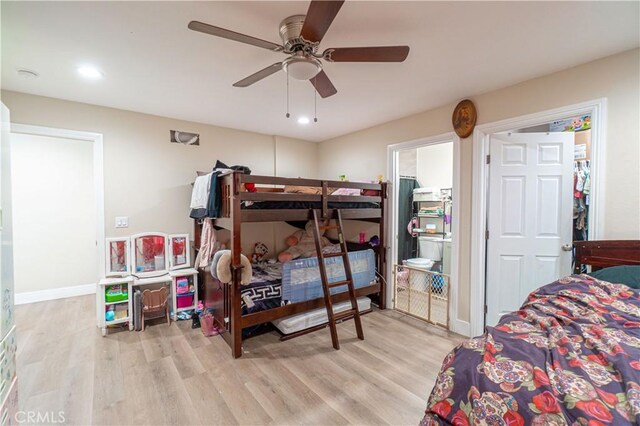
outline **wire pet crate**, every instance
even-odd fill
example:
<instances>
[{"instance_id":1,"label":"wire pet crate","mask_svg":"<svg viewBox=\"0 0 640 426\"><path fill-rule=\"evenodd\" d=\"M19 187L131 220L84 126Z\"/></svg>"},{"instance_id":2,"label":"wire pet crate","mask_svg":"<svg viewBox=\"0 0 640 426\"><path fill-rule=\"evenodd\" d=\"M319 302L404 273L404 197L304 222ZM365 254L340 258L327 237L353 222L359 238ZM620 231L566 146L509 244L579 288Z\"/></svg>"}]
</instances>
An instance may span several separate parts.
<instances>
[{"instance_id":1,"label":"wire pet crate","mask_svg":"<svg viewBox=\"0 0 640 426\"><path fill-rule=\"evenodd\" d=\"M404 265L394 265L394 305L395 309L428 322L449 329L449 299L450 279L449 275L442 274Z\"/></svg>"}]
</instances>

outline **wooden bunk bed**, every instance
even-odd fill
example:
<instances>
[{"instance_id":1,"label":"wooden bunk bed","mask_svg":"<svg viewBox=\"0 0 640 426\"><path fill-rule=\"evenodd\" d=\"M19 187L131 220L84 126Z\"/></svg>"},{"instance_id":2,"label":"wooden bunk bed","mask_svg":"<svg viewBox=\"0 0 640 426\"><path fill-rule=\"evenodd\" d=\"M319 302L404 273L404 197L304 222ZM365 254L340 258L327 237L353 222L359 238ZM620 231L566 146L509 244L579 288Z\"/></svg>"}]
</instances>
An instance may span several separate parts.
<instances>
[{"instance_id":1,"label":"wooden bunk bed","mask_svg":"<svg viewBox=\"0 0 640 426\"><path fill-rule=\"evenodd\" d=\"M243 315L241 305L241 235L243 223L260 222L301 221L313 220L313 210L322 218L329 218L334 210L339 209L344 220L360 220L378 223L379 244L375 247L377 275L386 277L386 255L385 246L387 183L363 183L251 175L236 171L219 177L222 202L219 217L214 220L214 226L229 230L231 235L229 248L232 254L232 283L224 284L213 278L208 271L200 269L200 281L204 283L208 305L214 309L214 319L224 339L230 346L234 359L242 356L243 329L272 321L276 319L323 307L325 303L322 297ZM385 308L385 286L379 280L367 286L356 289L356 297L371 296L381 309ZM283 186L309 187L322 189L318 194L284 192ZM331 190L339 188L357 189L372 195L330 195ZM262 202L265 208L243 208L243 202ZM199 248L200 224L196 219L195 232L195 244ZM333 300L337 302L348 299L348 292L334 295ZM259 185L256 192L244 191L245 184Z\"/></svg>"}]
</instances>

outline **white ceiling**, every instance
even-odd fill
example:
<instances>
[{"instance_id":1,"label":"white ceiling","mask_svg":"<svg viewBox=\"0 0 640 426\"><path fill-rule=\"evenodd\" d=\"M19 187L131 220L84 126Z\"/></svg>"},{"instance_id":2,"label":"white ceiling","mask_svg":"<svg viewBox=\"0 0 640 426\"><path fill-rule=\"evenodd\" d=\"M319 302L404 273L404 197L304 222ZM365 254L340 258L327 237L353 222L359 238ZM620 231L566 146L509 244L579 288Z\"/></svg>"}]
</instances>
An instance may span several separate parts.
<instances>
[{"instance_id":1,"label":"white ceiling","mask_svg":"<svg viewBox=\"0 0 640 426\"><path fill-rule=\"evenodd\" d=\"M324 100L318 97L318 124L298 125L295 119L301 114L313 116L313 91L310 83L291 80L291 119L286 119L286 75L280 72L248 88L232 88L232 83L285 57L281 54L187 30L189 20L198 20L279 43L278 23L287 16L306 12L309 2L2 2L2 87L6 89L264 133L321 141L438 106L636 47L640 44L639 2L346 2L320 46L322 50L329 47L409 44L411 50L406 62L399 64L328 63L325 67L339 94ZM106 74L104 80L91 82L80 79L75 70L81 64L94 64ZM37 80L22 80L15 71L22 67L35 70L41 75Z\"/></svg>"}]
</instances>

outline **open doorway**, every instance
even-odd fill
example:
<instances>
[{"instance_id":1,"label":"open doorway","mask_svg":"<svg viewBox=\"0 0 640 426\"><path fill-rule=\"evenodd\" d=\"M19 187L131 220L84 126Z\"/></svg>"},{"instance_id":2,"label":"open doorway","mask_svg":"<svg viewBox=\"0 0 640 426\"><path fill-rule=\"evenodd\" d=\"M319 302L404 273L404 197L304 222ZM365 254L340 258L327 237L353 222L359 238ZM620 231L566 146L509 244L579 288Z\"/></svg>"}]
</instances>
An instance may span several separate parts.
<instances>
[{"instance_id":1,"label":"open doorway","mask_svg":"<svg viewBox=\"0 0 640 426\"><path fill-rule=\"evenodd\" d=\"M392 236L393 280L393 306L397 310L435 324L450 328L451 308L455 303L453 299L457 276L457 261L454 248L455 232L455 194L454 187L457 183L455 166L457 159L453 136L448 135L432 140L411 142L390 147L390 159L392 164L393 194Z\"/></svg>"},{"instance_id":2,"label":"open doorway","mask_svg":"<svg viewBox=\"0 0 640 426\"><path fill-rule=\"evenodd\" d=\"M604 100L601 100L496 123L479 126L476 130L477 141L474 152L474 194L479 194L473 206L474 230L472 237L471 315L472 334L480 334L485 325L495 325L504 313L517 310L530 292L573 271L573 241L597 238L599 233L598 218L600 177L602 173Z\"/></svg>"},{"instance_id":3,"label":"open doorway","mask_svg":"<svg viewBox=\"0 0 640 426\"><path fill-rule=\"evenodd\" d=\"M104 268L104 207L102 149L102 136L97 134L25 125L11 124L11 147L15 280L16 304L28 303L94 293L96 284ZM47 268L33 268L34 263L41 254L46 254Z\"/></svg>"}]
</instances>

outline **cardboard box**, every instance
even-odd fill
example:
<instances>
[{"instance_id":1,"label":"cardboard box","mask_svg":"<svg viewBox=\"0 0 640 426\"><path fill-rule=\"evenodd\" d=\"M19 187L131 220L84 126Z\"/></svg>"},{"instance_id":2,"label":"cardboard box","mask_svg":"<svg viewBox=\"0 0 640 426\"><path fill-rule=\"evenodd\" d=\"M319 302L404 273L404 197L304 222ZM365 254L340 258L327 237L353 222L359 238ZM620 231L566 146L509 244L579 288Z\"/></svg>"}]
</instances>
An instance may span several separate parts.
<instances>
[{"instance_id":1,"label":"cardboard box","mask_svg":"<svg viewBox=\"0 0 640 426\"><path fill-rule=\"evenodd\" d=\"M574 161L585 160L591 160L591 129L575 132L574 147Z\"/></svg>"}]
</instances>

